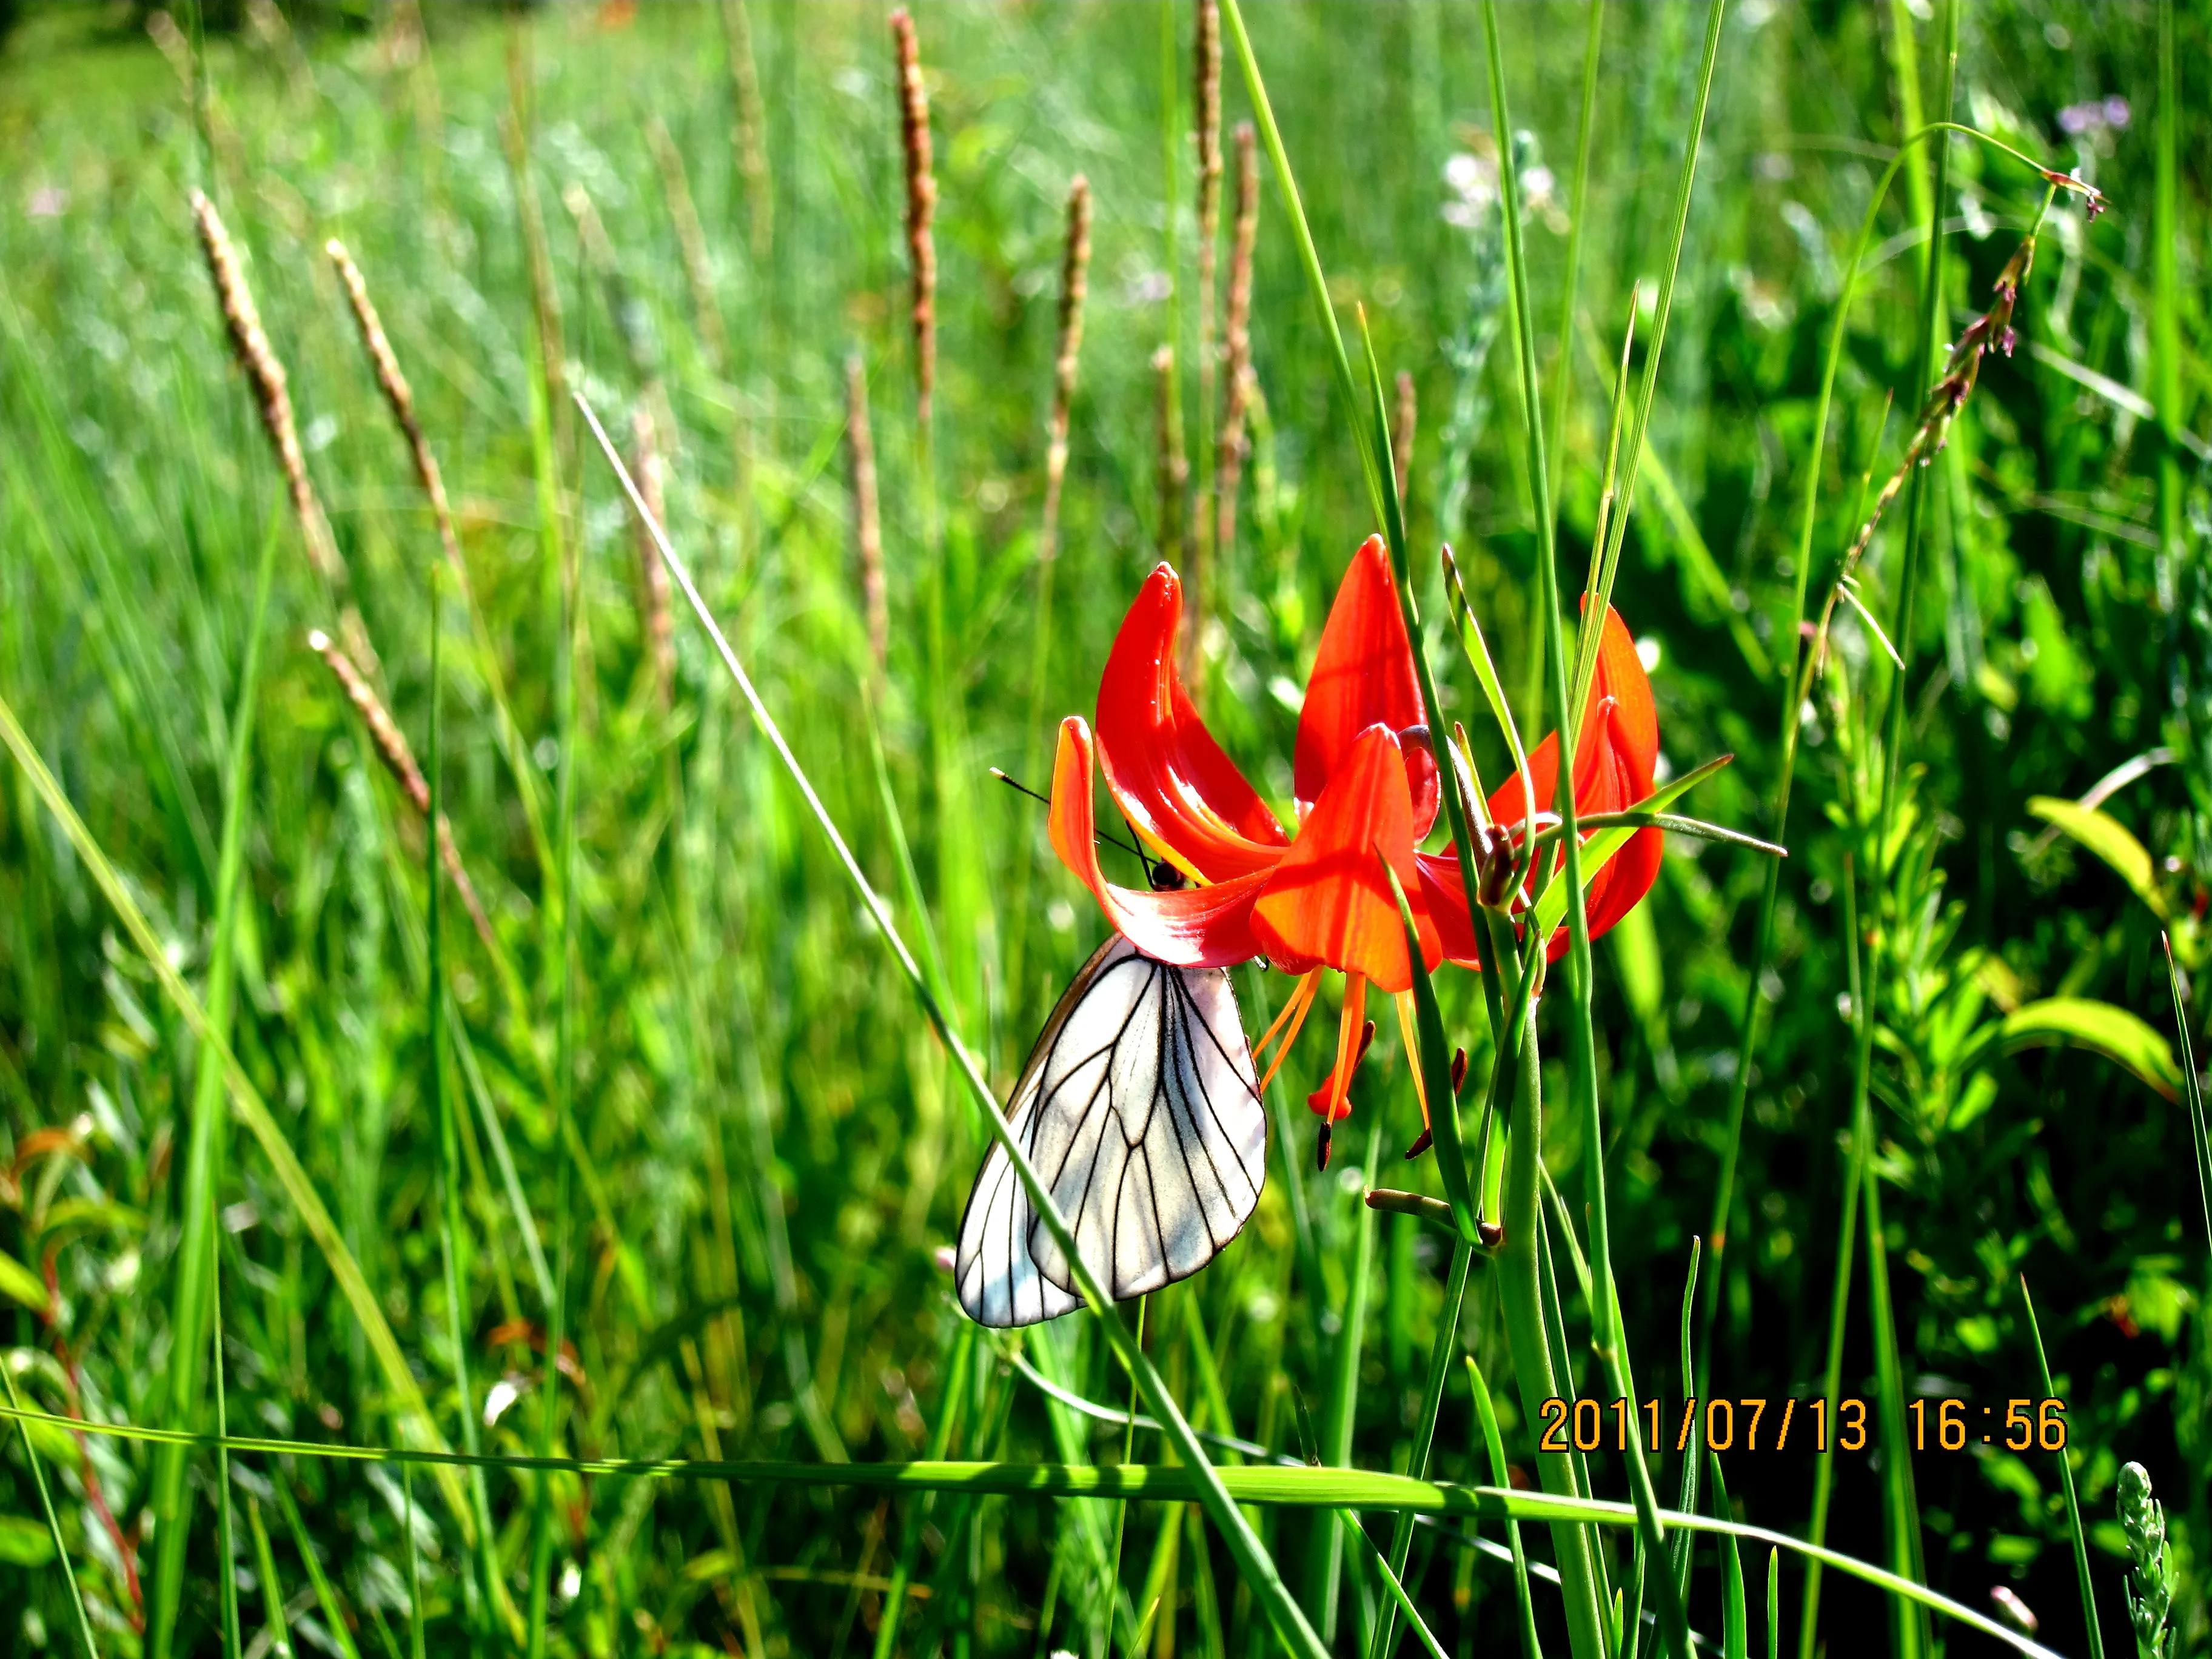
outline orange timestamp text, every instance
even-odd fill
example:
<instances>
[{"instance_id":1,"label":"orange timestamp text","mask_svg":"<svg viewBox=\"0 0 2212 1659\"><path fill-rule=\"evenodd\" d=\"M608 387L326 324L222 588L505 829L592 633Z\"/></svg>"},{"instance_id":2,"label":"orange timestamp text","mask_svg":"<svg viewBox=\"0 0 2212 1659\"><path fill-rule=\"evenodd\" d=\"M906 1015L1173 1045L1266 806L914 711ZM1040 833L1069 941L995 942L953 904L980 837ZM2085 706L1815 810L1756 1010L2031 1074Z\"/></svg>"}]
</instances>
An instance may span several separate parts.
<instances>
[{"instance_id":1,"label":"orange timestamp text","mask_svg":"<svg viewBox=\"0 0 2212 1659\"><path fill-rule=\"evenodd\" d=\"M1858 1397L1826 1398L1690 1397L1677 1413L1652 1397L1632 1407L1626 1399L1551 1398L1540 1402L1540 1452L1626 1450L1632 1432L1651 1454L1686 1450L1694 1443L1714 1450L1826 1452L1832 1449L1852 1453L1868 1449L1872 1419L1867 1401ZM1964 1451L1972 1443L2020 1451L2063 1451L2067 1443L2066 1404L2061 1398L2027 1396L1986 1405L1958 1398L1915 1399L1906 1406L1903 1431L1914 1451Z\"/></svg>"}]
</instances>

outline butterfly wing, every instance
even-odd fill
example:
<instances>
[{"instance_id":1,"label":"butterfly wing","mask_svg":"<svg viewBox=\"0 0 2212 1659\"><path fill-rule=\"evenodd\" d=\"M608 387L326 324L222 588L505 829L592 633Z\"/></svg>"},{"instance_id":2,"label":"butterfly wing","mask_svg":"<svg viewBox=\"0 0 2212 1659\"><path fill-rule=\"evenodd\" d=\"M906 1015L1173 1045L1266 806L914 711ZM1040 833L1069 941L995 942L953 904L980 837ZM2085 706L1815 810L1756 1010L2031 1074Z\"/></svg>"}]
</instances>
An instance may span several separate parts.
<instances>
[{"instance_id":1,"label":"butterfly wing","mask_svg":"<svg viewBox=\"0 0 2212 1659\"><path fill-rule=\"evenodd\" d=\"M1117 936L1094 955L1060 1000L1036 1044L1008 1105L1010 1127L1069 1223L1083 1260L1115 1300L1130 1298L1195 1273L1235 1237L1255 1208L1264 1178L1265 1115L1227 970L1182 969L1148 958ZM1041 1223L1004 1149L994 1145L963 1218L954 1274L963 1309L984 1325L1018 1326L1057 1316L1080 1304L1071 1265Z\"/></svg>"}]
</instances>

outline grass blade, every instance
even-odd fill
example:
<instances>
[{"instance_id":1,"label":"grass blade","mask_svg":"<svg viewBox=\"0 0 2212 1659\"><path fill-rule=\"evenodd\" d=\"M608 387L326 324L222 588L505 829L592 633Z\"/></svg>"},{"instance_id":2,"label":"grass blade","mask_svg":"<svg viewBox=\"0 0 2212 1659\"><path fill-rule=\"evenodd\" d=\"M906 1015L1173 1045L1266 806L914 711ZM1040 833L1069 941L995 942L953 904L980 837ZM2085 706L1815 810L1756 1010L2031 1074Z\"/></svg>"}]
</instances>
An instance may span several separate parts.
<instances>
[{"instance_id":1,"label":"grass blade","mask_svg":"<svg viewBox=\"0 0 2212 1659\"><path fill-rule=\"evenodd\" d=\"M781 1488L849 1488L897 1493L945 1492L1025 1498L1094 1497L1126 1501L1201 1504L1207 1490L1220 1489L1231 1502L1293 1509L1401 1511L1478 1522L1571 1523L1626 1530L1640 1524L1634 1504L1495 1486L1468 1486L1368 1470L1299 1465L1074 1465L1030 1462L936 1462L847 1463L471 1455L465 1453L239 1437L219 1442L214 1436L67 1418L12 1406L0 1408L1 1419L129 1441L223 1448L236 1455L302 1456L355 1462L520 1470L548 1469L602 1479L719 1481ZM1970 1607L1882 1567L1754 1525L1670 1509L1659 1514L1666 1528L1762 1544L1819 1562L1890 1595L1929 1609L2034 1659L2058 1659L2050 1649Z\"/></svg>"},{"instance_id":2,"label":"grass blade","mask_svg":"<svg viewBox=\"0 0 2212 1659\"><path fill-rule=\"evenodd\" d=\"M303 1522L296 1504L280 1473L272 1471L270 1483L280 1513L307 1571L325 1623L345 1659L360 1659L358 1648Z\"/></svg>"},{"instance_id":3,"label":"grass blade","mask_svg":"<svg viewBox=\"0 0 2212 1659\"><path fill-rule=\"evenodd\" d=\"M294 1659L284 1604L284 1595L276 1575L270 1542L257 1499L249 1495L246 1507L254 1546L258 1583L264 1601L264 1634L271 1651L280 1659Z\"/></svg>"},{"instance_id":4,"label":"grass blade","mask_svg":"<svg viewBox=\"0 0 2212 1659\"><path fill-rule=\"evenodd\" d=\"M2069 1534L2091 1659L2104 1659L2104 1648L2089 1565L2087 1547L2070 1459L2063 1447L2057 1455L2066 1501ZM2045 1400L2057 1395L2026 1275L2021 1274L2019 1281L2024 1312L2036 1352L2039 1378Z\"/></svg>"},{"instance_id":5,"label":"grass blade","mask_svg":"<svg viewBox=\"0 0 2212 1659\"><path fill-rule=\"evenodd\" d=\"M2212 1244L2212 1124L2208 1121L2201 1081L2194 1055L2179 971L2174 962L2170 936L2160 934L2167 960L2170 988L2173 1001L2180 1065L2191 1128L2192 1148L2197 1163L2207 1244Z\"/></svg>"},{"instance_id":6,"label":"grass blade","mask_svg":"<svg viewBox=\"0 0 2212 1659\"><path fill-rule=\"evenodd\" d=\"M1493 1484L1502 1486L1508 1484L1508 1465L1494 1407L1486 1380L1474 1355L1464 1355L1483 1443ZM1524 1659L1542 1659L1542 1650L1536 1628L1530 1589L1530 1572L1517 1519L1508 1517L1507 1528Z\"/></svg>"},{"instance_id":7,"label":"grass blade","mask_svg":"<svg viewBox=\"0 0 2212 1659\"><path fill-rule=\"evenodd\" d=\"M440 1244L463 1445L472 1455L480 1451L478 1420L468 1366L469 1340L467 1236L462 1211L458 1126L446 1079L444 1028L446 987L443 961L442 879L438 836L425 834L427 966L425 1002L428 1034L428 1087L440 1146ZM429 708L425 762L429 798L426 823L434 826L442 821L441 628L438 613L439 566L432 565L428 576ZM480 1592L489 1617L494 1609L510 1613L497 1564L488 1494L480 1467L470 1477L470 1493L475 1514ZM258 1515L252 1516L258 1545L264 1548Z\"/></svg>"},{"instance_id":8,"label":"grass blade","mask_svg":"<svg viewBox=\"0 0 2212 1659\"><path fill-rule=\"evenodd\" d=\"M194 1077L179 1236L167 1402L173 1423L188 1427L200 1404L202 1348L198 1334L208 1326L216 1239L217 1180L223 1159L222 1076L219 1062L204 1041ZM205 1002L215 1029L227 1036L232 1019L239 896L252 797L252 754L264 640L283 515L270 513L260 552L246 653L232 718ZM153 1509L156 1518L154 1597L148 1632L156 1659L172 1649L183 1582L191 1501L181 1452L166 1452L155 1462Z\"/></svg>"},{"instance_id":9,"label":"grass blade","mask_svg":"<svg viewBox=\"0 0 2212 1659\"><path fill-rule=\"evenodd\" d=\"M33 1477L54 1556L61 1567L75 1618L78 1639L86 1659L97 1659L98 1651L78 1583L55 1510L43 1462L27 1432L22 1440L23 1455ZM24 1411L15 1379L15 1370L11 1364L0 1363L0 1381L4 1381L12 1416L20 1424L36 1415ZM57 1417L51 1420L65 1426L65 1431L94 1427Z\"/></svg>"},{"instance_id":10,"label":"grass blade","mask_svg":"<svg viewBox=\"0 0 2212 1659\"><path fill-rule=\"evenodd\" d=\"M447 1449L404 1355L362 1271L289 1141L234 1054L173 964L144 914L31 742L12 706L0 696L0 740L13 754L42 803L54 817L169 1000L195 1036L211 1048L221 1065L234 1113L245 1122L272 1167L279 1185L317 1244L376 1356L398 1415L412 1419L426 1448L441 1453ZM477 1523L463 1484L448 1467L438 1474L441 1492L465 1540L473 1546Z\"/></svg>"}]
</instances>

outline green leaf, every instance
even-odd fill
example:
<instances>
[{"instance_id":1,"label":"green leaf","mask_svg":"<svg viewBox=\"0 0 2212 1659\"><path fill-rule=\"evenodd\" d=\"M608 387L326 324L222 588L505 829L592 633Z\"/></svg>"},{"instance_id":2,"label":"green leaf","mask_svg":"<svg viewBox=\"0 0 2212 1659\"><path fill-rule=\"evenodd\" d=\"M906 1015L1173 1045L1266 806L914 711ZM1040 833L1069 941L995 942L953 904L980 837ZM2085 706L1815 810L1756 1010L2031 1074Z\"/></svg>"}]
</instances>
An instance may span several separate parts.
<instances>
[{"instance_id":1,"label":"green leaf","mask_svg":"<svg viewBox=\"0 0 2212 1659\"><path fill-rule=\"evenodd\" d=\"M52 1560L54 1552L52 1539L44 1523L24 1516L0 1514L0 1564L25 1567L40 1567Z\"/></svg>"},{"instance_id":2,"label":"green leaf","mask_svg":"<svg viewBox=\"0 0 2212 1659\"><path fill-rule=\"evenodd\" d=\"M2094 999L2055 997L2025 1005L2005 1018L1998 1033L2006 1053L2039 1046L2069 1046L2100 1053L2125 1067L2169 1100L2179 1098L2181 1076L2166 1039L2135 1013Z\"/></svg>"},{"instance_id":3,"label":"green leaf","mask_svg":"<svg viewBox=\"0 0 2212 1659\"><path fill-rule=\"evenodd\" d=\"M46 1288L38 1274L11 1255L0 1251L0 1291L33 1311L42 1311L49 1305Z\"/></svg>"},{"instance_id":4,"label":"green leaf","mask_svg":"<svg viewBox=\"0 0 2212 1659\"><path fill-rule=\"evenodd\" d=\"M2064 799L2038 795L2027 802L2029 812L2048 823L2109 865L2161 921L2170 920L2170 906L2155 878L2155 867L2150 853L2131 832L2106 812Z\"/></svg>"},{"instance_id":5,"label":"green leaf","mask_svg":"<svg viewBox=\"0 0 2212 1659\"><path fill-rule=\"evenodd\" d=\"M1638 826L1624 824L1598 830L1583 842L1581 854L1581 875L1586 887L1638 832ZM1637 813L1658 813L1698 783L1718 771L1734 758L1725 754L1668 782L1629 810ZM1565 918L1568 896L1565 882L1554 879L1543 890L1534 908L1540 935L1548 937Z\"/></svg>"}]
</instances>

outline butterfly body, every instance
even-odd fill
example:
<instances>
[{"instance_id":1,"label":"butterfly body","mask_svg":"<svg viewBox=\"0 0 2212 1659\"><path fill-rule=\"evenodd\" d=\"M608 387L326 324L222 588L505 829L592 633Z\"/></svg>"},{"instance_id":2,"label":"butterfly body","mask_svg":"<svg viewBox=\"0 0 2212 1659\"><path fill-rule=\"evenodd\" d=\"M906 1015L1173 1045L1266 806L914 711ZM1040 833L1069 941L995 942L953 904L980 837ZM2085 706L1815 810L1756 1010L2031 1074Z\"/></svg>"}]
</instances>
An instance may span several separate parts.
<instances>
[{"instance_id":1,"label":"butterfly body","mask_svg":"<svg viewBox=\"0 0 2212 1659\"><path fill-rule=\"evenodd\" d=\"M1069 1224L1082 1259L1113 1300L1128 1299L1190 1275L1224 1248L1250 1217L1264 1181L1266 1124L1251 1056L1226 969L1178 968L1146 957L1117 935L1094 954L1061 998L1039 1036L1007 1104L1008 1125ZM954 1267L963 1309L986 1326L1018 1326L1059 1316L1080 1304L1072 1264L1039 1219L1005 1149L994 1146L986 1159L963 1218Z\"/></svg>"}]
</instances>

